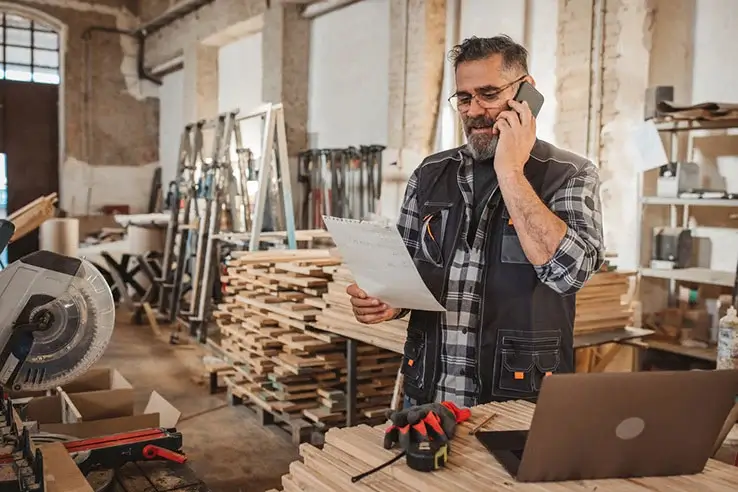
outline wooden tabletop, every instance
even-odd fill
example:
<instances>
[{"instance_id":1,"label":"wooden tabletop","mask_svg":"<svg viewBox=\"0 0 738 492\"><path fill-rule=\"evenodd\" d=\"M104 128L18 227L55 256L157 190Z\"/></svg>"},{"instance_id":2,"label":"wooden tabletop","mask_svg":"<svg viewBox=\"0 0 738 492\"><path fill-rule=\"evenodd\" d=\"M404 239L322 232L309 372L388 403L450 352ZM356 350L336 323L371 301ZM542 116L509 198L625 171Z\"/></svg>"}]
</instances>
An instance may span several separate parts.
<instances>
[{"instance_id":1,"label":"wooden tabletop","mask_svg":"<svg viewBox=\"0 0 738 492\"><path fill-rule=\"evenodd\" d=\"M715 346L707 348L684 346L674 342L659 340L652 340L648 338L644 340L631 339L633 340L623 340L621 343L634 346L645 349L657 350L685 356L703 360L710 362L716 362L717 354Z\"/></svg>"},{"instance_id":2,"label":"wooden tabletop","mask_svg":"<svg viewBox=\"0 0 738 492\"><path fill-rule=\"evenodd\" d=\"M287 475L281 477L284 492L301 491L336 491L351 490L393 492L430 491L444 492L454 490L474 492L492 490L534 491L539 492L593 491L642 492L660 490L679 492L710 491L717 492L733 492L738 490L738 468L710 459L702 474L686 476L518 484L468 431L492 413L498 416L482 430L523 430L529 427L535 405L525 402L517 401L483 405L472 408L472 418L459 426L451 447L448 465L443 469L429 474L409 469L403 459L353 484L351 477L381 464L394 456L397 450L385 450L382 446L384 425L372 428L365 425L340 429L333 429L326 433L325 445L322 450L308 444L302 444L299 450L304 462L296 461L291 464Z\"/></svg>"}]
</instances>

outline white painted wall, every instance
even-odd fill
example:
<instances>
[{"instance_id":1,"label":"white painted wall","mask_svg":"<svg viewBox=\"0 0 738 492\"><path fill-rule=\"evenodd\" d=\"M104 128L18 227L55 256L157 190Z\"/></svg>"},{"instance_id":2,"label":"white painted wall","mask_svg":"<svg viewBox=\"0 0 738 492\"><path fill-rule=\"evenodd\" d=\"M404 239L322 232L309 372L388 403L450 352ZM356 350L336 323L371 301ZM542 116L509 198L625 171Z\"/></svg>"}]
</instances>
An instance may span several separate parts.
<instances>
[{"instance_id":1,"label":"white painted wall","mask_svg":"<svg viewBox=\"0 0 738 492\"><path fill-rule=\"evenodd\" d=\"M738 65L727 60L735 60L735 47L738 42L738 9L734 0L697 0L695 24L692 88L692 103L712 102L738 103ZM738 193L738 129L724 131L696 132L692 133L693 159L702 165L704 185L725 186L728 192ZM738 228L721 228L699 227L692 232L696 236L708 239L710 244L709 263L699 265L718 270L734 272L738 251L735 246L738 236Z\"/></svg>"},{"instance_id":2,"label":"white painted wall","mask_svg":"<svg viewBox=\"0 0 738 492\"><path fill-rule=\"evenodd\" d=\"M319 17L313 20L311 34L309 88L309 111L308 128L310 145L321 148L354 146L374 144L386 145L388 128L389 78L389 0L364 0L357 3Z\"/></svg>"},{"instance_id":3,"label":"white painted wall","mask_svg":"<svg viewBox=\"0 0 738 492\"><path fill-rule=\"evenodd\" d=\"M159 130L159 147L160 163L162 170L162 182L165 197L168 188L169 182L175 179L178 163L178 157L181 135L184 129L184 70L179 70L163 77L162 84L159 89L160 113Z\"/></svg>"},{"instance_id":4,"label":"white painted wall","mask_svg":"<svg viewBox=\"0 0 738 492\"><path fill-rule=\"evenodd\" d=\"M526 34L526 21L525 2L521 0L514 2L507 0L461 0L460 40L473 36L482 37L490 37L501 34L507 34L516 41L525 45L529 52L529 70L536 82L536 87L545 96L545 102L537 120L539 138L555 144L554 130L556 110L556 80L555 76L557 36L558 0L536 0L530 3L532 10L528 15L530 23ZM441 124L448 125L448 117Z\"/></svg>"},{"instance_id":5,"label":"white painted wall","mask_svg":"<svg viewBox=\"0 0 738 492\"><path fill-rule=\"evenodd\" d=\"M250 113L263 103L262 94L262 34L258 32L247 36L220 48L218 60L218 111L223 112L239 109L242 114ZM255 156L260 156L262 127L262 123L260 118L242 121L240 125L244 146L251 149Z\"/></svg>"},{"instance_id":6,"label":"white painted wall","mask_svg":"<svg viewBox=\"0 0 738 492\"><path fill-rule=\"evenodd\" d=\"M556 87L556 52L558 44L557 34L558 20L558 0L536 0L530 4L534 7L529 17L529 42L527 47L529 51L529 70L536 82L536 87L544 96L545 102L537 118L537 133L539 138L556 145L555 134L556 114L557 110Z\"/></svg>"},{"instance_id":7,"label":"white painted wall","mask_svg":"<svg viewBox=\"0 0 738 492\"><path fill-rule=\"evenodd\" d=\"M697 7L695 23L692 102L696 103L709 101L738 103L738 64L727 61L735 59L735 47L738 42L738 7L734 0L697 0ZM738 193L738 131L734 130L728 132L694 133L695 159L710 168L716 169L725 180L725 184L729 192Z\"/></svg>"},{"instance_id":8,"label":"white painted wall","mask_svg":"<svg viewBox=\"0 0 738 492\"><path fill-rule=\"evenodd\" d=\"M490 37L500 34L507 34L520 43L524 41L525 1L493 0L462 0L461 9L460 36L462 40L470 36L485 37ZM549 0L542 0L545 4Z\"/></svg>"}]
</instances>

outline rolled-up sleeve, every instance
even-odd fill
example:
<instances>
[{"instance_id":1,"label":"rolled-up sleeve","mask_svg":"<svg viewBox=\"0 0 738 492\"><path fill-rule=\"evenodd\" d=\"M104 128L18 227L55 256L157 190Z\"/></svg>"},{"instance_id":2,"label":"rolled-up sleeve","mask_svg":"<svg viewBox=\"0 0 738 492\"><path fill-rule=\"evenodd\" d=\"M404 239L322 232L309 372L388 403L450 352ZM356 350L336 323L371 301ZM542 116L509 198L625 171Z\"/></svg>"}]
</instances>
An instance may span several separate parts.
<instances>
[{"instance_id":1,"label":"rolled-up sleeve","mask_svg":"<svg viewBox=\"0 0 738 492\"><path fill-rule=\"evenodd\" d=\"M547 263L535 267L539 279L554 290L564 295L574 294L583 287L587 280L602 266L604 259L601 206L599 195L600 182L597 168L589 161L555 193L549 204L551 210L567 224L567 230L554 255Z\"/></svg>"}]
</instances>

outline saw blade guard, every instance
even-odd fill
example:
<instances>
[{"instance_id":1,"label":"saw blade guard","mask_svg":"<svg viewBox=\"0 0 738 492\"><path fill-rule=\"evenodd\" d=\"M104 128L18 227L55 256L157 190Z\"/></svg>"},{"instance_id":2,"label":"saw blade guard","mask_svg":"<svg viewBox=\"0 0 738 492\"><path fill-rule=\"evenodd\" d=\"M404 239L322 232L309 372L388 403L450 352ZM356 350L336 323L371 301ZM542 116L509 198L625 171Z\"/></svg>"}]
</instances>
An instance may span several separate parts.
<instances>
[{"instance_id":1,"label":"saw blade guard","mask_svg":"<svg viewBox=\"0 0 738 492\"><path fill-rule=\"evenodd\" d=\"M94 265L85 259L67 257L41 250L46 256L27 291L16 318L16 323L32 323L44 315L49 322L47 328L33 332L33 343L30 351L12 385L14 391L41 391L64 385L82 375L100 359L112 336L115 322L115 305L111 290L101 273ZM16 277L21 270L27 272L29 264L19 266ZM23 264L28 259L24 258L15 263ZM51 257L52 265L47 264ZM64 268L58 265L64 262Z\"/></svg>"}]
</instances>

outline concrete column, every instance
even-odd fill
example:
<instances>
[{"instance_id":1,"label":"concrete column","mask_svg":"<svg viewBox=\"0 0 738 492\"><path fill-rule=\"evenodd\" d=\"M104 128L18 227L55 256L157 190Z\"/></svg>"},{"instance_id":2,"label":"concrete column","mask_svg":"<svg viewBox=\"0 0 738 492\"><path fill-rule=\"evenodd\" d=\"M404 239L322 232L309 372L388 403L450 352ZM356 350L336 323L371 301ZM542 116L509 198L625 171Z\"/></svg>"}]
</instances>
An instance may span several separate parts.
<instances>
[{"instance_id":1,"label":"concrete column","mask_svg":"<svg viewBox=\"0 0 738 492\"><path fill-rule=\"evenodd\" d=\"M587 151L587 131L588 123L592 50L591 51L592 24L594 0L559 0L558 27L557 31L559 44L556 52L557 106L557 121L555 131L556 140L559 146L584 155Z\"/></svg>"},{"instance_id":2,"label":"concrete column","mask_svg":"<svg viewBox=\"0 0 738 492\"><path fill-rule=\"evenodd\" d=\"M634 164L637 160L637 152L632 146L631 129L643 121L645 92L649 84L649 68L652 57L651 50L653 6L651 0L559 0L559 35L560 45L557 52L558 106L556 133L558 145L590 158L600 167L602 205L606 249L618 253L618 263L625 268L634 268L637 264L637 235L621 234L625 230L635 230L638 211L638 174Z\"/></svg>"},{"instance_id":3,"label":"concrete column","mask_svg":"<svg viewBox=\"0 0 738 492\"><path fill-rule=\"evenodd\" d=\"M388 148L383 158L384 172L381 207L382 214L390 218L396 218L409 175L419 165L423 158L433 152L443 81L443 68L446 55L446 0L390 0L390 42ZM397 162L396 166L388 165Z\"/></svg>"},{"instance_id":4,"label":"concrete column","mask_svg":"<svg viewBox=\"0 0 738 492\"><path fill-rule=\"evenodd\" d=\"M389 131L388 140L390 148L411 150L421 154L427 154L432 151L441 90L443 79L443 66L446 53L445 39L446 33L446 0L390 0L390 58Z\"/></svg>"},{"instance_id":5,"label":"concrete column","mask_svg":"<svg viewBox=\"0 0 738 492\"><path fill-rule=\"evenodd\" d=\"M218 48L195 43L187 46L184 52L184 122L194 122L201 119L216 117L218 111Z\"/></svg>"},{"instance_id":6,"label":"concrete column","mask_svg":"<svg viewBox=\"0 0 738 492\"><path fill-rule=\"evenodd\" d=\"M279 4L272 1L272 6L264 13L264 27L262 33L262 59L263 69L262 93L263 101L277 103L281 102L284 106L285 122L289 156L294 156L307 147L308 96L310 43L310 21L301 17L298 4Z\"/></svg>"}]
</instances>

